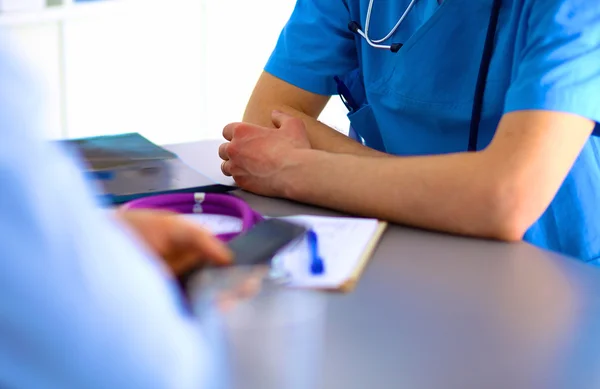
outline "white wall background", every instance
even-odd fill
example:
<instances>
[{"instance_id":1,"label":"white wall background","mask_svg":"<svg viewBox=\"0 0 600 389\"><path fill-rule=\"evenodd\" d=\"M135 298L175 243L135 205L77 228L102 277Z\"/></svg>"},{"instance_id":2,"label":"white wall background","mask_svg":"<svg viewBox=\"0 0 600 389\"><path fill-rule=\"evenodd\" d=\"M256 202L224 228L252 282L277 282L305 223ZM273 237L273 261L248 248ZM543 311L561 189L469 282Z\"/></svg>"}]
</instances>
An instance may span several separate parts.
<instances>
[{"instance_id":1,"label":"white wall background","mask_svg":"<svg viewBox=\"0 0 600 389\"><path fill-rule=\"evenodd\" d=\"M276 41L280 31L293 9L296 0L108 0L101 2L65 6L28 14L0 14L0 26L30 67L34 69L45 89L47 98L46 132L50 138L87 136L127 132L140 132L155 142L163 144L215 138L219 138L223 125L240 120L248 97ZM348 126L343 105L334 98L321 117L322 121L343 130Z\"/></svg>"}]
</instances>

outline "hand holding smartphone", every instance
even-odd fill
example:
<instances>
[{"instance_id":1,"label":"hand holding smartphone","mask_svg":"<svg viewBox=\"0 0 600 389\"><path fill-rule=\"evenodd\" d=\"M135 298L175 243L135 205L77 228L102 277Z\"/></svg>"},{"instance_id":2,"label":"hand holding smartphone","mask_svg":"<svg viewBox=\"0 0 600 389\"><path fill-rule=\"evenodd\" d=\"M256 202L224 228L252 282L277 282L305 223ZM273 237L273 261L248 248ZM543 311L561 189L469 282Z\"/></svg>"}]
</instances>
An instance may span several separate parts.
<instances>
[{"instance_id":1,"label":"hand holding smartphone","mask_svg":"<svg viewBox=\"0 0 600 389\"><path fill-rule=\"evenodd\" d=\"M229 241L227 245L232 251L234 256L232 266L241 266L268 265L275 254L289 244L303 236L308 231L305 227L297 224L279 219L272 218L264 220L258 223L252 228ZM197 272L202 270L201 266L198 266L178 277L178 282L184 293L188 294L188 285L191 279Z\"/></svg>"}]
</instances>

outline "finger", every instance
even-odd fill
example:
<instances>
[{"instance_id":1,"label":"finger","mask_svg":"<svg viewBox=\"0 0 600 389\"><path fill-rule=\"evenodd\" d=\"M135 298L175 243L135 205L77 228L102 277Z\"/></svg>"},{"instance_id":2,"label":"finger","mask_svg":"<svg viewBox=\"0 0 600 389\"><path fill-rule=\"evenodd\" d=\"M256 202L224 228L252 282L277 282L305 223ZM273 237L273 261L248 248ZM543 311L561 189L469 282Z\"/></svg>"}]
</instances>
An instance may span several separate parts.
<instances>
[{"instance_id":1,"label":"finger","mask_svg":"<svg viewBox=\"0 0 600 389\"><path fill-rule=\"evenodd\" d=\"M229 143L224 143L219 146L218 153L219 157L224 160L229 160L228 150Z\"/></svg>"},{"instance_id":2,"label":"finger","mask_svg":"<svg viewBox=\"0 0 600 389\"><path fill-rule=\"evenodd\" d=\"M227 125L226 125L223 130L223 136L226 140L231 141L234 135L235 128L241 123L231 123Z\"/></svg>"},{"instance_id":3,"label":"finger","mask_svg":"<svg viewBox=\"0 0 600 389\"><path fill-rule=\"evenodd\" d=\"M194 243L199 253L203 254L204 257L211 261L212 264L219 265L226 265L231 263L233 256L233 254L227 246L215 236L204 230L197 227L197 232L195 235Z\"/></svg>"},{"instance_id":4,"label":"finger","mask_svg":"<svg viewBox=\"0 0 600 389\"><path fill-rule=\"evenodd\" d=\"M228 177L232 176L231 169L231 162L229 161L223 161L221 164L221 170L223 174L224 175Z\"/></svg>"},{"instance_id":5,"label":"finger","mask_svg":"<svg viewBox=\"0 0 600 389\"><path fill-rule=\"evenodd\" d=\"M287 126L292 125L297 125L296 123L301 120L297 118L280 111L274 110L271 116L273 124L278 128L279 128L285 125Z\"/></svg>"}]
</instances>

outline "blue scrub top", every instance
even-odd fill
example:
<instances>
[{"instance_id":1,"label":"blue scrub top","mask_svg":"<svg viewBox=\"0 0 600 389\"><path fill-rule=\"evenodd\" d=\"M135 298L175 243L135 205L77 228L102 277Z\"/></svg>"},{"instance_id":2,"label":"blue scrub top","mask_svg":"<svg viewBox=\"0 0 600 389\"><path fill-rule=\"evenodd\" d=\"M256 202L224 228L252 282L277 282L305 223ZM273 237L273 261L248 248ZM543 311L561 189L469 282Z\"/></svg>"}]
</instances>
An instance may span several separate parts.
<instances>
[{"instance_id":1,"label":"blue scrub top","mask_svg":"<svg viewBox=\"0 0 600 389\"><path fill-rule=\"evenodd\" d=\"M387 152L403 156L439 154L466 151L475 88L493 0L445 0L440 6L436 0L419 0L400 28L386 44L399 42L405 44L398 53L373 48L347 28L348 22L354 20L364 27L369 0L298 0L295 10L282 32L265 70L277 77L306 90L323 95L337 95L334 75L351 81L357 71L360 87L350 86L361 101L361 108L349 115L352 125L373 146L377 146L377 133ZM477 149L483 149L489 144L503 114L515 111L535 109L573 113L600 123L600 8L594 0L504 0L500 16L496 46L490 68ZM591 263L600 263L600 139L593 136L587 143L549 208L525 235L525 240L541 247L561 252ZM390 31L411 0L386 1L374 0L369 34L372 40L382 38ZM600 135L598 124L593 134Z\"/></svg>"},{"instance_id":2,"label":"blue scrub top","mask_svg":"<svg viewBox=\"0 0 600 389\"><path fill-rule=\"evenodd\" d=\"M99 208L76 163L59 149L42 140L41 108L43 99L29 77L24 75L19 64L0 47L0 388L64 389L69 388L195 389L202 387L212 359L207 355L195 321L186 311L170 277L157 259L141 245L128 229Z\"/></svg>"}]
</instances>

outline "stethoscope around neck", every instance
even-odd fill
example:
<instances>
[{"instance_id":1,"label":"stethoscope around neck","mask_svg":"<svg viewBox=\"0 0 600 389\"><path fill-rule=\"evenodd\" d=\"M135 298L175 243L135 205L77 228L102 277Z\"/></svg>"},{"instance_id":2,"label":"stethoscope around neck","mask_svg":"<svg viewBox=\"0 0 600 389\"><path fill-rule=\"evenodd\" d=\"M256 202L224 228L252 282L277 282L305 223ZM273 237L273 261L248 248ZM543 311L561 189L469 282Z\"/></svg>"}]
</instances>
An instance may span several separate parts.
<instances>
[{"instance_id":1,"label":"stethoscope around neck","mask_svg":"<svg viewBox=\"0 0 600 389\"><path fill-rule=\"evenodd\" d=\"M470 124L470 129L468 145L468 151L476 151L478 138L479 129L483 108L483 103L488 75L495 44L497 28L502 0L493 0L492 8L485 42L477 80ZM351 20L348 24L348 29L354 33L360 35L372 48L387 50L397 54L403 46L403 43L392 43L388 45L383 43L391 39L414 7L418 0L411 0L406 9L389 33L380 39L372 39L369 35L369 30L374 0L370 0L367 11L364 30L361 27L359 22Z\"/></svg>"},{"instance_id":2,"label":"stethoscope around neck","mask_svg":"<svg viewBox=\"0 0 600 389\"><path fill-rule=\"evenodd\" d=\"M403 44L401 43L393 43L389 45L382 44L391 38L395 33L404 21L418 0L411 0L405 11L397 22L387 35L380 39L374 40L369 37L369 31L374 0L370 0L367 11L364 32L361 28L360 24L355 21L350 21L348 25L349 30L363 37L365 40L371 47L379 49L389 50L394 53L398 52L402 48Z\"/></svg>"}]
</instances>

